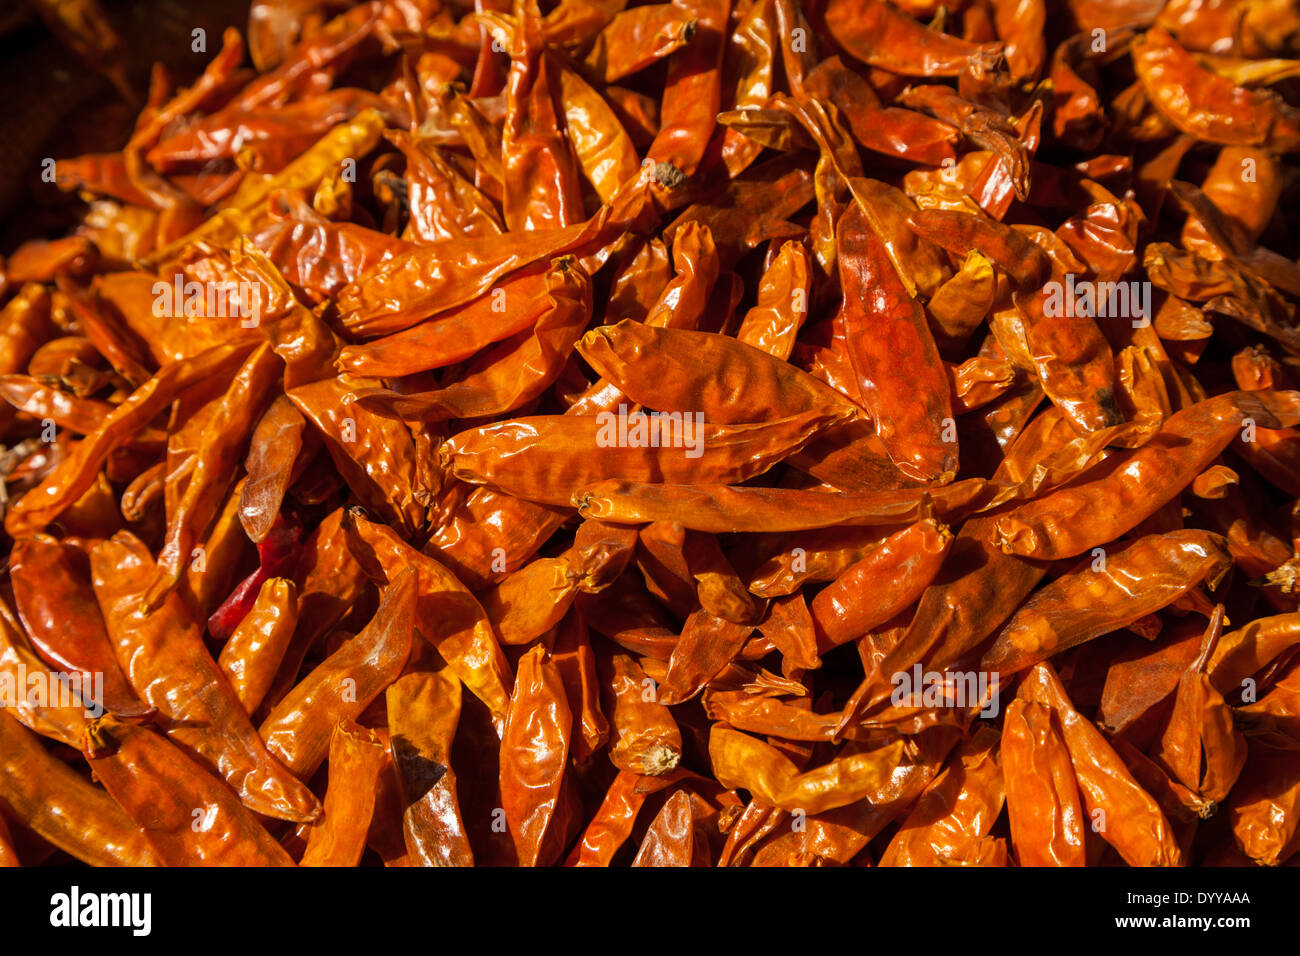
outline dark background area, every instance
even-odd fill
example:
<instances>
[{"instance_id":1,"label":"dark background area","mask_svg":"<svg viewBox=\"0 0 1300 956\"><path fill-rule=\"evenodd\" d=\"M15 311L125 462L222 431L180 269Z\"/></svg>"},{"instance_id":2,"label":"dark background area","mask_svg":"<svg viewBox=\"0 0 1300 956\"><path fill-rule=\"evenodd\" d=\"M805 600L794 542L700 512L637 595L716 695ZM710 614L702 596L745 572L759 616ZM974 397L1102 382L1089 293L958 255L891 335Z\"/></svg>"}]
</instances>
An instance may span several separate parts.
<instances>
[{"instance_id":1,"label":"dark background area","mask_svg":"<svg viewBox=\"0 0 1300 956\"><path fill-rule=\"evenodd\" d=\"M63 235L84 206L76 195L63 192L40 178L42 160L122 148L139 108L126 102L108 81L63 47L39 17L21 0L0 13L0 253L8 252L25 239ZM165 63L175 84L188 85L220 47L221 32L226 26L246 27L249 0L100 0L125 45L129 84L143 102L153 62ZM192 30L205 29L207 53L192 52Z\"/></svg>"}]
</instances>

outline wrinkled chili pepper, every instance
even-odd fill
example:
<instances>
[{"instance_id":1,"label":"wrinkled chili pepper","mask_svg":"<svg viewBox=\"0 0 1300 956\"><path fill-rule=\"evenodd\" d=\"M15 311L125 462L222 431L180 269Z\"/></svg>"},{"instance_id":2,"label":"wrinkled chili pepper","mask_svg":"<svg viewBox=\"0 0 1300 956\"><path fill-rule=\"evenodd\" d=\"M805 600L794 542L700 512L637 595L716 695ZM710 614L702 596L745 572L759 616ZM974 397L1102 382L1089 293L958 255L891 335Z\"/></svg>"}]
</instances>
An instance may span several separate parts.
<instances>
[{"instance_id":1,"label":"wrinkled chili pepper","mask_svg":"<svg viewBox=\"0 0 1300 956\"><path fill-rule=\"evenodd\" d=\"M162 861L145 835L109 795L89 783L73 769L43 748L36 738L7 713L0 713L0 737L4 744L0 767L0 799L12 815L46 840L86 863L102 866L160 865Z\"/></svg>"},{"instance_id":2,"label":"wrinkled chili pepper","mask_svg":"<svg viewBox=\"0 0 1300 956\"><path fill-rule=\"evenodd\" d=\"M403 797L403 833L408 854L422 865L473 865L473 855L459 806L455 771L451 767L451 748L460 714L460 683L446 667L437 670L409 672L387 688L386 698L393 762Z\"/></svg>"}]
</instances>

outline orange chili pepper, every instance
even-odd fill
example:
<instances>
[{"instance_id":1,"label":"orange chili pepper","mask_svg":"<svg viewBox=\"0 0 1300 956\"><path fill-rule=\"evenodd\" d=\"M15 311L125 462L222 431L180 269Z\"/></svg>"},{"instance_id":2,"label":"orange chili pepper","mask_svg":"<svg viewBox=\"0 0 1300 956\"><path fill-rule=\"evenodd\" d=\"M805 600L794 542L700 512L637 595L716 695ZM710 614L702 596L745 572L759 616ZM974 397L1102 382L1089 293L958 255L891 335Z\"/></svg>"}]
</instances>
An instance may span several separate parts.
<instances>
[{"instance_id":1,"label":"orange chili pepper","mask_svg":"<svg viewBox=\"0 0 1300 956\"><path fill-rule=\"evenodd\" d=\"M145 835L107 794L90 784L72 768L42 748L37 739L6 713L0 713L0 799L16 819L56 846L85 863L100 866L154 866L163 862Z\"/></svg>"},{"instance_id":2,"label":"orange chili pepper","mask_svg":"<svg viewBox=\"0 0 1300 956\"><path fill-rule=\"evenodd\" d=\"M218 663L247 712L251 715L258 709L271 685L288 649L298 618L299 604L296 585L289 579L270 578L263 584L253 605L226 642L218 658Z\"/></svg>"},{"instance_id":3,"label":"orange chili pepper","mask_svg":"<svg viewBox=\"0 0 1300 956\"><path fill-rule=\"evenodd\" d=\"M1135 40L1131 47L1135 71L1152 101L1161 112L1180 129L1206 140L1227 145L1262 145L1280 152L1290 152L1300 147L1300 119L1294 110L1270 92L1254 92L1238 87L1200 67L1185 49L1162 28L1156 27Z\"/></svg>"},{"instance_id":4,"label":"orange chili pepper","mask_svg":"<svg viewBox=\"0 0 1300 956\"><path fill-rule=\"evenodd\" d=\"M298 822L309 822L319 814L319 805L312 794L276 758L250 722L242 703L203 644L200 630L177 593L169 592L159 610L145 615L140 603L156 572L145 545L127 532L121 532L91 549L91 566L95 590L119 664L142 699L158 712L168 735L196 754L227 781L249 807L267 815Z\"/></svg>"},{"instance_id":5,"label":"orange chili pepper","mask_svg":"<svg viewBox=\"0 0 1300 956\"><path fill-rule=\"evenodd\" d=\"M269 751L301 778L309 778L326 757L334 727L343 718L355 719L401 672L410 653L413 634L417 583L415 570L408 570L390 583L373 619L359 635L332 654L277 703L258 730Z\"/></svg>"},{"instance_id":6,"label":"orange chili pepper","mask_svg":"<svg viewBox=\"0 0 1300 956\"><path fill-rule=\"evenodd\" d=\"M1284 427L1300 421L1300 413L1293 409L1297 399L1292 392L1234 392L1208 399L1173 415L1147 445L1127 455L1115 456L1082 481L1030 502L996 521L1000 544L1007 553L1024 554L1046 559L1073 556L1113 539L1156 511L1192 481L1223 450L1249 419L1261 428ZM1104 496L1111 506L1104 519L1090 506L1097 496ZM1065 533L1061 518L1088 513L1093 521L1073 524ZM1117 500L1134 502L1134 508L1114 508ZM1050 522L1039 516L1054 515Z\"/></svg>"},{"instance_id":7,"label":"orange chili pepper","mask_svg":"<svg viewBox=\"0 0 1300 956\"><path fill-rule=\"evenodd\" d=\"M423 865L473 865L473 855L465 830L458 801L456 774L452 768L451 748L461 710L459 681L446 669L410 672L391 684L386 693L388 720L392 742L394 765L404 798L403 831L409 855Z\"/></svg>"},{"instance_id":8,"label":"orange chili pepper","mask_svg":"<svg viewBox=\"0 0 1300 956\"><path fill-rule=\"evenodd\" d=\"M1066 744L1047 706L1017 698L1006 709L1002 738L1001 757L1005 776L1007 809L1017 860L1022 866L1082 866L1086 864L1084 826L1079 793Z\"/></svg>"},{"instance_id":9,"label":"orange chili pepper","mask_svg":"<svg viewBox=\"0 0 1300 956\"><path fill-rule=\"evenodd\" d=\"M519 661L514 693L501 744L501 791L505 815L521 866L549 865L561 851L565 835L560 828L562 818L560 812L573 722L559 673L543 645L534 645Z\"/></svg>"},{"instance_id":10,"label":"orange chili pepper","mask_svg":"<svg viewBox=\"0 0 1300 956\"><path fill-rule=\"evenodd\" d=\"M305 852L299 862L300 866L356 866L365 850L365 841L374 809L377 779L387 765L388 753L383 741L374 733L346 720L340 720L332 735L329 751L330 778L320 821L311 827Z\"/></svg>"},{"instance_id":11,"label":"orange chili pepper","mask_svg":"<svg viewBox=\"0 0 1300 956\"><path fill-rule=\"evenodd\" d=\"M877 0L837 0L828 5L826 11L827 27L838 42L856 58L877 67L906 75L956 76L968 58L977 53L997 51L995 43L979 47L947 34L930 31L891 5Z\"/></svg>"},{"instance_id":12,"label":"orange chili pepper","mask_svg":"<svg viewBox=\"0 0 1300 956\"><path fill-rule=\"evenodd\" d=\"M610 759L619 769L647 776L659 776L674 769L681 757L682 743L680 732L665 701L661 703L658 685L647 677L634 659L625 654L615 653L610 659L608 675L604 683L608 691L611 741Z\"/></svg>"},{"instance_id":13,"label":"orange chili pepper","mask_svg":"<svg viewBox=\"0 0 1300 956\"><path fill-rule=\"evenodd\" d=\"M351 511L346 518L348 532L362 542L365 550L356 554L370 574L392 586L410 572L414 575L417 630L452 668L468 688L499 717L505 716L511 679L509 666L497 643L497 637L481 605L458 580L435 560L416 552L387 527L369 521Z\"/></svg>"},{"instance_id":14,"label":"orange chili pepper","mask_svg":"<svg viewBox=\"0 0 1300 956\"><path fill-rule=\"evenodd\" d=\"M18 613L35 649L44 660L66 672L82 674L83 687L91 688L95 680L103 680L102 699L94 702L109 710L121 713L137 712L142 707L120 668L92 589L86 557L82 551L43 534L16 541L9 560L9 571Z\"/></svg>"},{"instance_id":15,"label":"orange chili pepper","mask_svg":"<svg viewBox=\"0 0 1300 956\"><path fill-rule=\"evenodd\" d=\"M1004 799L1002 762L998 748L998 733L984 726L955 752L948 768L929 786L886 849L879 862L881 866L952 864L973 865L1006 865L1006 844L988 835L994 821L1000 813Z\"/></svg>"},{"instance_id":16,"label":"orange chili pepper","mask_svg":"<svg viewBox=\"0 0 1300 956\"><path fill-rule=\"evenodd\" d=\"M1214 645L1222 632L1223 608L1220 604L1207 630L1199 656L1180 679L1169 721L1161 740L1157 760L1170 770L1173 777L1206 802L1218 803L1230 792L1243 767L1247 753L1245 738L1235 726L1233 714L1221 695L1214 688L1206 671Z\"/></svg>"},{"instance_id":17,"label":"orange chili pepper","mask_svg":"<svg viewBox=\"0 0 1300 956\"><path fill-rule=\"evenodd\" d=\"M1048 707L1059 722L1093 830L1114 847L1131 866L1177 866L1183 863L1182 853L1160 808L1149 794L1141 788L1098 730L1082 718L1072 705L1050 665L1043 663L1032 668L1018 693L1020 698Z\"/></svg>"},{"instance_id":18,"label":"orange chili pepper","mask_svg":"<svg viewBox=\"0 0 1300 956\"><path fill-rule=\"evenodd\" d=\"M1221 538L1205 532L1189 530L1145 537L1113 554L1090 558L1085 567L1062 576L1029 599L1011 619L981 661L981 668L1010 674L1092 638L1127 625L1175 601L1205 579L1213 587L1227 571L1229 560ZM1132 594L1132 581L1142 581L1140 594Z\"/></svg>"},{"instance_id":19,"label":"orange chili pepper","mask_svg":"<svg viewBox=\"0 0 1300 956\"><path fill-rule=\"evenodd\" d=\"M87 761L113 797L139 825L164 865L255 866L293 866L293 861L230 790L177 747L147 728L135 726L109 715L92 722L86 731L84 749Z\"/></svg>"}]
</instances>

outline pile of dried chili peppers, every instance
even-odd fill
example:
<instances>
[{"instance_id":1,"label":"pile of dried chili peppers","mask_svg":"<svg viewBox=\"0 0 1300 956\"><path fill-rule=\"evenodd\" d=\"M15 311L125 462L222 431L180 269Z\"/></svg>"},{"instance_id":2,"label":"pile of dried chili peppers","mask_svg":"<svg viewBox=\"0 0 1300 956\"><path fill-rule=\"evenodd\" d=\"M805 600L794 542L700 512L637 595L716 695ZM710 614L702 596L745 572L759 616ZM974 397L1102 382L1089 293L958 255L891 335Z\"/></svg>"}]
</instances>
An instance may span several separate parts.
<instances>
[{"instance_id":1,"label":"pile of dried chili peppers","mask_svg":"<svg viewBox=\"0 0 1300 956\"><path fill-rule=\"evenodd\" d=\"M1292 0L672 0L255 1L245 35L231 28L188 87L157 69L129 140L119 151L53 158L50 186L86 200L71 235L24 243L4 259L0 311L0 454L8 567L0 607L0 862L191 865L1283 865L1300 851L1300 235L1290 214L1300 183L1300 4Z\"/></svg>"}]
</instances>

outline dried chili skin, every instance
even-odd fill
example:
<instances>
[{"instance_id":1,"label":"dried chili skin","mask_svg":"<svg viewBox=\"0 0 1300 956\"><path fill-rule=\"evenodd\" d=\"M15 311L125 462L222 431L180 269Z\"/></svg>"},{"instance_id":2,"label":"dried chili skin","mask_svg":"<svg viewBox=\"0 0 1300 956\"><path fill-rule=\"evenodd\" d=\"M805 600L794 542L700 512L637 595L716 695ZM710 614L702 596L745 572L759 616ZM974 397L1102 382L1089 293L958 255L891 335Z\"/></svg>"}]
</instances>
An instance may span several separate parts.
<instances>
[{"instance_id":1,"label":"dried chili skin","mask_svg":"<svg viewBox=\"0 0 1300 956\"><path fill-rule=\"evenodd\" d=\"M1298 12L1283 1L677 0L667 3L258 0L186 86L158 71L124 144L96 132L121 125L120 105L81 104L52 175L67 202L15 220L0 260L0 497L10 585L0 597L0 690L40 684L0 716L0 866L73 858L92 865L507 866L1281 866L1300 859L1300 508L1299 248L1289 206L1300 139ZM59 40L126 94L135 50L89 3L35 5Z\"/></svg>"},{"instance_id":2,"label":"dried chili skin","mask_svg":"<svg viewBox=\"0 0 1300 956\"><path fill-rule=\"evenodd\" d=\"M1077 644L1099 632L1108 633L1174 601L1206 577L1216 582L1228 569L1228 557L1224 543L1217 535L1193 531L1183 531L1141 539L1108 557L1101 571L1093 561L1076 573L1064 575L1029 599L1010 621L981 661L981 666L1009 674ZM1139 596L1132 593L1136 581L1142 582ZM1122 605L1122 617L1110 616Z\"/></svg>"},{"instance_id":3,"label":"dried chili skin","mask_svg":"<svg viewBox=\"0 0 1300 956\"><path fill-rule=\"evenodd\" d=\"M1067 487L1024 506L998 520L997 531L1004 550L1044 558L1069 557L1110 540L1148 516L1180 491L1224 448L1250 417L1262 427L1286 427L1300 420L1300 396L1292 392L1237 392L1210 398L1171 417L1147 445L1126 456L1113 458L1091 481ZM1115 503L1116 499L1136 501L1135 508L1111 508L1104 522L1074 522L1067 533L1063 523L1088 511L1090 503L1103 499ZM1037 515L1054 517L1040 521Z\"/></svg>"},{"instance_id":4,"label":"dried chili skin","mask_svg":"<svg viewBox=\"0 0 1300 956\"><path fill-rule=\"evenodd\" d=\"M1059 720L1078 782L1085 809L1094 820L1095 831L1114 847L1131 866L1177 866L1183 863L1182 853L1158 804L1138 783L1098 730L1084 720L1073 708L1050 665L1040 664L1033 669L1017 696L1050 708Z\"/></svg>"},{"instance_id":5,"label":"dried chili skin","mask_svg":"<svg viewBox=\"0 0 1300 956\"><path fill-rule=\"evenodd\" d=\"M1000 764L999 738L989 727L973 734L968 744L954 752L949 768L924 793L880 859L880 866L961 865L1005 865L1005 850L988 834L1001 811L1004 799L1003 774Z\"/></svg>"},{"instance_id":6,"label":"dried chili skin","mask_svg":"<svg viewBox=\"0 0 1300 956\"><path fill-rule=\"evenodd\" d=\"M928 518L883 541L866 556L848 568L813 600L810 609L823 649L860 636L888 620L915 600L938 572L953 537L947 528ZM867 596L877 594L883 585L896 590L892 600L878 603L868 610L863 605Z\"/></svg>"},{"instance_id":7,"label":"dried chili skin","mask_svg":"<svg viewBox=\"0 0 1300 956\"><path fill-rule=\"evenodd\" d=\"M502 795L505 815L521 866L549 865L558 851L555 839L547 840L548 833L560 824L558 816L573 720L558 671L543 645L536 645L520 661L510 713L502 736L501 751Z\"/></svg>"},{"instance_id":8,"label":"dried chili skin","mask_svg":"<svg viewBox=\"0 0 1300 956\"><path fill-rule=\"evenodd\" d=\"M331 778L324 803L322 821L314 826L308 838L306 849L299 866L356 866L365 850L365 841L373 813L379 776L388 766L388 749L380 736L353 723L340 720L331 739L329 761Z\"/></svg>"},{"instance_id":9,"label":"dried chili skin","mask_svg":"<svg viewBox=\"0 0 1300 956\"><path fill-rule=\"evenodd\" d=\"M1006 771L1008 816L1020 865L1057 866L1084 866L1086 862L1081 804L1064 740L1053 725L1050 710L1037 703L1017 699L1008 706L1003 729L1001 755Z\"/></svg>"},{"instance_id":10,"label":"dried chili skin","mask_svg":"<svg viewBox=\"0 0 1300 956\"><path fill-rule=\"evenodd\" d=\"M473 852L464 827L450 751L460 714L460 683L445 667L437 671L414 671L403 676L387 688L386 698L393 763L404 798L403 833L408 854L422 865L462 866L473 865Z\"/></svg>"}]
</instances>

